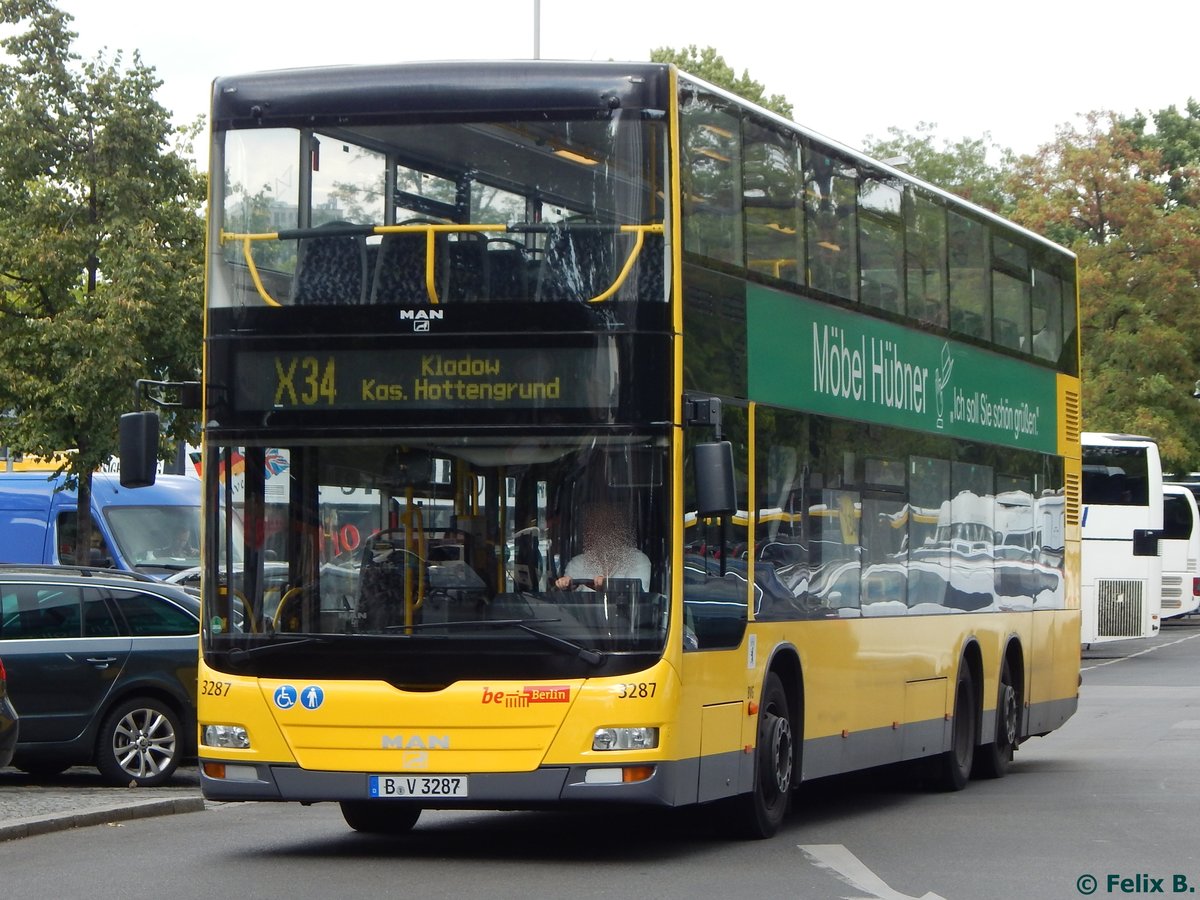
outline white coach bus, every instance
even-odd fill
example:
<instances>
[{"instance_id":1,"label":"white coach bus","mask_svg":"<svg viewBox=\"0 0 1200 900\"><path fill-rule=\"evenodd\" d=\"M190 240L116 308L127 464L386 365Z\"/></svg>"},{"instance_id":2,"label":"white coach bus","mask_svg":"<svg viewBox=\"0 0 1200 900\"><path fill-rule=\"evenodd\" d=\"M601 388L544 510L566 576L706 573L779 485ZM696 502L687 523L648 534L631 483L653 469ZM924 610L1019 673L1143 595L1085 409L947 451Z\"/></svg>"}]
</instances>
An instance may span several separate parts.
<instances>
[{"instance_id":1,"label":"white coach bus","mask_svg":"<svg viewBox=\"0 0 1200 900\"><path fill-rule=\"evenodd\" d=\"M1081 627L1082 645L1118 640L1144 638L1158 633L1161 619L1163 562L1158 550L1163 527L1163 478L1158 446L1151 438L1133 435L1085 432L1082 436L1083 481Z\"/></svg>"}]
</instances>

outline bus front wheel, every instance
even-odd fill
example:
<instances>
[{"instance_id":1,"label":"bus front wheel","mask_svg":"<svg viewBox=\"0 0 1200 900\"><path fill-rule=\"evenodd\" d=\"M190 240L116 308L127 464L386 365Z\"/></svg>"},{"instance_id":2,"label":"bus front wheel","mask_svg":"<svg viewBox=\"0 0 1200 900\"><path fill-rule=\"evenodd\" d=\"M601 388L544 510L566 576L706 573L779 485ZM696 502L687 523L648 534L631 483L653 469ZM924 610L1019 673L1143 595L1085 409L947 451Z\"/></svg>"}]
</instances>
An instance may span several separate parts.
<instances>
[{"instance_id":1,"label":"bus front wheel","mask_svg":"<svg viewBox=\"0 0 1200 900\"><path fill-rule=\"evenodd\" d=\"M744 835L751 838L768 838L775 834L783 820L788 808L795 775L796 743L787 695L777 673L770 673L765 683L758 716L757 747L755 753L754 787L750 793L738 798L739 807L738 824Z\"/></svg>"},{"instance_id":2,"label":"bus front wheel","mask_svg":"<svg viewBox=\"0 0 1200 900\"><path fill-rule=\"evenodd\" d=\"M411 803L386 800L371 801L341 801L339 805L344 819L351 828L361 833L395 835L407 833L414 827L421 813L421 807Z\"/></svg>"}]
</instances>

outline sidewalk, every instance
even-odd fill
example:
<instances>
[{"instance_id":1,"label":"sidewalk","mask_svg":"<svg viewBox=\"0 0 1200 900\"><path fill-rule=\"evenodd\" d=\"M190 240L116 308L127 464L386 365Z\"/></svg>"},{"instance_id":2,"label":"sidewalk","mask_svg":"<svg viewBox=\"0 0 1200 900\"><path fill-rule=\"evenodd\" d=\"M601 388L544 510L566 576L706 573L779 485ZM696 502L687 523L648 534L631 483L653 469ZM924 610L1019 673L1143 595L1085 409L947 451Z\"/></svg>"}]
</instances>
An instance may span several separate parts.
<instances>
[{"instance_id":1,"label":"sidewalk","mask_svg":"<svg viewBox=\"0 0 1200 900\"><path fill-rule=\"evenodd\" d=\"M95 769L78 767L52 777L33 777L13 768L0 768L0 841L4 841L73 828L148 817L200 811L206 807L199 786L199 776L195 767L181 767L166 786L155 788L113 787L106 785Z\"/></svg>"}]
</instances>

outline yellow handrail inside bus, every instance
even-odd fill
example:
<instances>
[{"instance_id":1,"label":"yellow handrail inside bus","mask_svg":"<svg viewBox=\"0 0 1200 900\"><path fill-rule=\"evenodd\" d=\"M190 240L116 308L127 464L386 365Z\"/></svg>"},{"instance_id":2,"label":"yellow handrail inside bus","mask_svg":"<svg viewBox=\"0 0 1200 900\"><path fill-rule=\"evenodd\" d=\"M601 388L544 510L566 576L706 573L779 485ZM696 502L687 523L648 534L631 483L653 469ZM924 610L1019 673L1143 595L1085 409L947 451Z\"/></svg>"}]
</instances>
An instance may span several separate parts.
<instances>
[{"instance_id":1,"label":"yellow handrail inside bus","mask_svg":"<svg viewBox=\"0 0 1200 900\"><path fill-rule=\"evenodd\" d=\"M302 587L291 587L283 594L276 609L273 621L273 628L274 632L289 631L300 631L299 618L297 615L294 622L289 621L287 617L290 612L288 608L293 602L302 603L303 591Z\"/></svg>"},{"instance_id":2,"label":"yellow handrail inside bus","mask_svg":"<svg viewBox=\"0 0 1200 900\"><path fill-rule=\"evenodd\" d=\"M425 270L425 285L431 304L438 305L441 301L436 288L435 271L435 250L436 234L443 233L509 232L508 226L500 224L450 224L423 223L403 225L372 226L369 233L381 235L392 233L424 233L426 237ZM663 224L619 225L620 234L635 234L635 241L620 271L608 289L586 301L590 303L603 302L617 293L626 281L643 247L646 234L664 234ZM254 241L279 240L279 232L249 233L238 233L221 231L219 240L222 245L236 241L241 243L243 256L256 291L268 306L281 307L285 305L270 295L262 281L253 259L251 246Z\"/></svg>"},{"instance_id":3,"label":"yellow handrail inside bus","mask_svg":"<svg viewBox=\"0 0 1200 900\"><path fill-rule=\"evenodd\" d=\"M749 268L755 271L769 272L774 278L780 278L782 270L786 266L797 266L797 259L794 257L786 257L782 258L769 258L753 259L749 261Z\"/></svg>"},{"instance_id":4,"label":"yellow handrail inside bus","mask_svg":"<svg viewBox=\"0 0 1200 900\"><path fill-rule=\"evenodd\" d=\"M258 632L258 627L253 615L253 609L248 599L239 591L235 588L231 591L227 586L222 584L217 587L218 597L222 597L232 594L232 597L240 604L243 614L243 619L245 626L245 630L249 632Z\"/></svg>"},{"instance_id":5,"label":"yellow handrail inside bus","mask_svg":"<svg viewBox=\"0 0 1200 900\"><path fill-rule=\"evenodd\" d=\"M663 234L663 227L660 223L649 225L620 225L621 234L636 233L634 244L622 268L611 286L604 292L588 300L589 303L595 303L602 302L612 296L622 287L643 247L645 234L648 233Z\"/></svg>"},{"instance_id":6,"label":"yellow handrail inside bus","mask_svg":"<svg viewBox=\"0 0 1200 900\"><path fill-rule=\"evenodd\" d=\"M239 234L227 233L222 231L220 237L221 245L236 240L242 242L243 255L255 287L260 296L269 306L280 307L284 305L272 297L267 291L262 282L252 257L251 242L261 240L278 240L278 232L262 233L245 233Z\"/></svg>"},{"instance_id":7,"label":"yellow handrail inside bus","mask_svg":"<svg viewBox=\"0 0 1200 900\"><path fill-rule=\"evenodd\" d=\"M436 234L441 233L476 233L492 231L507 231L507 225L491 224L449 224L421 223L414 224L387 226L376 226L371 230L376 234L425 232L426 238L425 267L425 285L431 304L437 305L441 302L437 292L435 278L435 252Z\"/></svg>"},{"instance_id":8,"label":"yellow handrail inside bus","mask_svg":"<svg viewBox=\"0 0 1200 900\"><path fill-rule=\"evenodd\" d=\"M410 633L414 622L415 612L422 607L425 594L425 570L427 555L421 505L413 503L414 495L413 487L406 488L406 505L401 520L404 529L405 549L408 559L417 559L415 595L412 568L406 563L404 571L404 581L405 623L406 633Z\"/></svg>"}]
</instances>

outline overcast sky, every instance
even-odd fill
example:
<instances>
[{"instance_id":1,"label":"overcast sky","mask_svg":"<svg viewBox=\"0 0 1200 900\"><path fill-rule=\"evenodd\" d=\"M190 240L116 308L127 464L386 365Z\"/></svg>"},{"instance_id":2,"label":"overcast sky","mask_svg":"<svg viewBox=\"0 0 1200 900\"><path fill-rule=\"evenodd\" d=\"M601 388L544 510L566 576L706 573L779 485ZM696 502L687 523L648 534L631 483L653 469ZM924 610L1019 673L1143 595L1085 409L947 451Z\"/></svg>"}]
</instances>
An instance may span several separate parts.
<instances>
[{"instance_id":1,"label":"overcast sky","mask_svg":"<svg viewBox=\"0 0 1200 900\"><path fill-rule=\"evenodd\" d=\"M540 0L540 54L543 59L646 60L654 47L713 46L739 74L745 69L771 93L785 94L799 123L856 148L866 136L884 137L890 125L913 131L919 122L935 123L937 139L983 138L1021 153L1053 140L1056 127L1090 110L1153 111L1200 96L1193 44L1200 31L1200 1L1156 0L1143 4L1105 0L1005 0L998 2L931 0L804 3L775 0ZM138 51L164 82L157 97L182 123L206 112L212 77L280 67L438 59L533 58L535 0L453 0L433 3L404 0L248 0L183 5L161 0L59 0L58 6L75 17L76 51L89 58L101 49Z\"/></svg>"}]
</instances>

